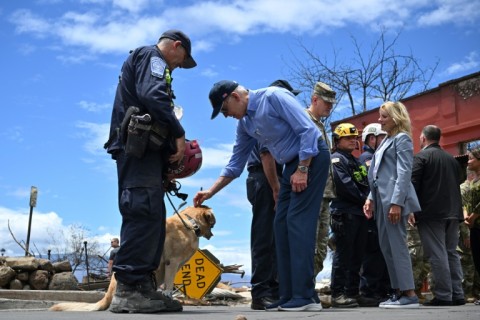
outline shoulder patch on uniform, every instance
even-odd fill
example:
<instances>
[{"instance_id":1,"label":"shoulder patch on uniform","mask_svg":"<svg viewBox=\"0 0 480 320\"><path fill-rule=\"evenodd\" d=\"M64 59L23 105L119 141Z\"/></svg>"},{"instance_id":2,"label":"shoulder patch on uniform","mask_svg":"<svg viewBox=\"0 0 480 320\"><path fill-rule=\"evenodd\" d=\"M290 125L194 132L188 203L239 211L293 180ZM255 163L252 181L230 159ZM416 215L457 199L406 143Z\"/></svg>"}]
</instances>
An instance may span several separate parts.
<instances>
[{"instance_id":1,"label":"shoulder patch on uniform","mask_svg":"<svg viewBox=\"0 0 480 320\"><path fill-rule=\"evenodd\" d=\"M164 76L166 64L165 63L161 58L157 57L151 57L150 61L151 67L151 75L159 78L163 78Z\"/></svg>"},{"instance_id":2,"label":"shoulder patch on uniform","mask_svg":"<svg viewBox=\"0 0 480 320\"><path fill-rule=\"evenodd\" d=\"M339 163L340 162L340 158L339 158L335 157L337 158L332 158L331 161L332 164Z\"/></svg>"}]
</instances>

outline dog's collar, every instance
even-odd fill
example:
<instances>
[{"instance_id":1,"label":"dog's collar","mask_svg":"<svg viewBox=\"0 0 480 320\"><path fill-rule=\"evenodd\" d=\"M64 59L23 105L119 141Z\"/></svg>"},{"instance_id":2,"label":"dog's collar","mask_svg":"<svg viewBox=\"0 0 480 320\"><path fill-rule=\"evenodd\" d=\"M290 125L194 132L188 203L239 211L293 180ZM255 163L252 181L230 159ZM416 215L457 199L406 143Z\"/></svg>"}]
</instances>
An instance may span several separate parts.
<instances>
[{"instance_id":1,"label":"dog's collar","mask_svg":"<svg viewBox=\"0 0 480 320\"><path fill-rule=\"evenodd\" d=\"M192 227L191 227L197 237L200 238L201 236L201 232L200 228L197 223L196 220L191 217L187 214L184 215L189 219L187 220L191 223Z\"/></svg>"}]
</instances>

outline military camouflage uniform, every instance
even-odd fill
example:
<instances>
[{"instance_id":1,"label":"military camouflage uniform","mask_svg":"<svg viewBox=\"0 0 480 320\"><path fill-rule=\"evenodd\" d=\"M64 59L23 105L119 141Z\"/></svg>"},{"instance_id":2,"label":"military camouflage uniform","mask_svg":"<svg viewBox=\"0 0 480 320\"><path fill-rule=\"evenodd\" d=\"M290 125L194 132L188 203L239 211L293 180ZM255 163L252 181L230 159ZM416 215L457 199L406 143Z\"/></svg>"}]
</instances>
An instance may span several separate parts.
<instances>
[{"instance_id":1,"label":"military camouflage uniform","mask_svg":"<svg viewBox=\"0 0 480 320\"><path fill-rule=\"evenodd\" d=\"M328 246L329 221L330 219L330 210L329 206L332 199L336 197L333 181L333 171L330 163L329 173L324 191L322 202L318 219L316 237L316 242L314 260L314 276L318 275L323 269L323 262L327 256ZM331 151L331 145L325 130L324 124L318 120L306 109L308 115L317 126L321 132L328 145Z\"/></svg>"},{"instance_id":2,"label":"military camouflage uniform","mask_svg":"<svg viewBox=\"0 0 480 320\"><path fill-rule=\"evenodd\" d=\"M470 234L470 229L463 222L460 226L460 241L459 246L462 266L464 271L464 283L465 293L467 297L473 297L480 298L480 277L477 271L476 271L471 248L465 248L463 241L464 237L471 239ZM478 205L480 202L480 180L470 181L466 180L461 186L461 190L464 212L473 213L471 212L480 213L480 209ZM474 225L474 228L480 229L480 218L476 218Z\"/></svg>"},{"instance_id":3,"label":"military camouflage uniform","mask_svg":"<svg viewBox=\"0 0 480 320\"><path fill-rule=\"evenodd\" d=\"M464 212L472 213L480 213L480 179L466 180L460 187L463 202ZM472 295L478 298L480 294L480 280L478 271L480 263L480 259L476 263L473 251L475 250L473 241L478 241L480 233L480 218L477 218L474 223L471 230L469 228L470 248L470 257L472 260L472 262L467 262L468 258L464 262L462 254L462 263L467 263L467 269L473 265L475 267L475 271L473 279L472 290ZM480 300L476 300L475 304L480 303ZM477 253L478 251L478 244L477 246Z\"/></svg>"},{"instance_id":4,"label":"military camouflage uniform","mask_svg":"<svg viewBox=\"0 0 480 320\"><path fill-rule=\"evenodd\" d=\"M475 267L473 261L471 250L465 246L464 241L465 239L469 239L470 235L469 229L466 224L462 223L459 225L460 233L459 244L456 250L459 252L464 276L463 285L464 292L466 298L471 297L475 297L478 292L474 292Z\"/></svg>"},{"instance_id":5,"label":"military camouflage uniform","mask_svg":"<svg viewBox=\"0 0 480 320\"><path fill-rule=\"evenodd\" d=\"M431 276L429 276L429 272L430 268L427 260L424 256L423 249L419 235L418 230L414 227L407 224L407 242L411 259L412 265L413 275L416 291L418 295L422 287L425 279L428 279L429 286L431 290L433 285Z\"/></svg>"}]
</instances>

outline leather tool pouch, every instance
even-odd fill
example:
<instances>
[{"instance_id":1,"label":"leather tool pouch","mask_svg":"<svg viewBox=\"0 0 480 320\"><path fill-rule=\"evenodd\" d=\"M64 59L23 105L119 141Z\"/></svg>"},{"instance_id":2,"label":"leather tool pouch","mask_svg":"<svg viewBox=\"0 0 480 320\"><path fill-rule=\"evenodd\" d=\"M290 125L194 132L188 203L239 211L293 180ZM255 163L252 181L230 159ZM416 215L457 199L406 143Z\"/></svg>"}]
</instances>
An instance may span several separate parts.
<instances>
[{"instance_id":1,"label":"leather tool pouch","mask_svg":"<svg viewBox=\"0 0 480 320\"><path fill-rule=\"evenodd\" d=\"M133 156L141 159L144 155L150 140L151 124L151 117L148 113L143 115L131 115L127 130L127 134L125 146L125 153L129 156Z\"/></svg>"},{"instance_id":2,"label":"leather tool pouch","mask_svg":"<svg viewBox=\"0 0 480 320\"><path fill-rule=\"evenodd\" d=\"M125 146L125 153L129 156L134 156L141 159L144 155L147 149L151 151L161 151L167 144L169 136L169 131L166 126L152 120L151 116L148 113L140 114L140 108L133 106L128 108L121 126L121 130L122 140Z\"/></svg>"}]
</instances>

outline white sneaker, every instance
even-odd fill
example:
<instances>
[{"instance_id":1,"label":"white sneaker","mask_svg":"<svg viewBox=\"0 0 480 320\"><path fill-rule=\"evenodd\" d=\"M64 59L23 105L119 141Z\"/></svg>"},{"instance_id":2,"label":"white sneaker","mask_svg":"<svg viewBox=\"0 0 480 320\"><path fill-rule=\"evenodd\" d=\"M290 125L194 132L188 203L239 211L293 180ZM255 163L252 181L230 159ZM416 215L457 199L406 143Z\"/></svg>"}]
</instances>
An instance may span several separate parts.
<instances>
[{"instance_id":1,"label":"white sneaker","mask_svg":"<svg viewBox=\"0 0 480 320\"><path fill-rule=\"evenodd\" d=\"M408 296L403 296L398 299L398 300L390 302L386 302L380 307L388 309L411 308L419 308L419 300L417 296L407 297Z\"/></svg>"},{"instance_id":2,"label":"white sneaker","mask_svg":"<svg viewBox=\"0 0 480 320\"><path fill-rule=\"evenodd\" d=\"M322 306L321 303L318 303L315 302L301 306L295 307L294 306L290 307L288 305L286 306L279 306L278 309L280 311L308 311L317 312L322 310Z\"/></svg>"}]
</instances>

